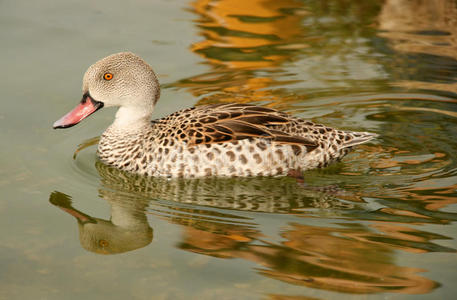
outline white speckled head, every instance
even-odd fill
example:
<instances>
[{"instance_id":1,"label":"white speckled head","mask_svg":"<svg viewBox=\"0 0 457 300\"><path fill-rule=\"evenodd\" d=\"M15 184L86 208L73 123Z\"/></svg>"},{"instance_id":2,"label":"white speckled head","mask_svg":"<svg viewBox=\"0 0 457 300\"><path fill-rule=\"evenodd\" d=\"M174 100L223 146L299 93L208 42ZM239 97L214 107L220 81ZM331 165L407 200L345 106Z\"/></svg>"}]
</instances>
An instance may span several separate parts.
<instances>
[{"instance_id":1,"label":"white speckled head","mask_svg":"<svg viewBox=\"0 0 457 300\"><path fill-rule=\"evenodd\" d=\"M82 89L84 94L88 93L95 100L103 103L105 107L114 106L118 106L125 107L130 106L141 107L154 106L160 95L160 87L157 79L151 67L143 60L135 54L128 52L121 52L104 58L89 67L84 76Z\"/></svg>"},{"instance_id":2,"label":"white speckled head","mask_svg":"<svg viewBox=\"0 0 457 300\"><path fill-rule=\"evenodd\" d=\"M77 124L91 114L103 107L117 106L120 107L116 115L116 118L112 126L117 129L126 130L143 126L149 122L155 105L160 96L160 86L156 76L151 67L143 60L135 54L128 52L121 52L104 58L89 67L84 76L82 89L84 95L82 101L77 107L55 122L53 128L67 128Z\"/></svg>"}]
</instances>

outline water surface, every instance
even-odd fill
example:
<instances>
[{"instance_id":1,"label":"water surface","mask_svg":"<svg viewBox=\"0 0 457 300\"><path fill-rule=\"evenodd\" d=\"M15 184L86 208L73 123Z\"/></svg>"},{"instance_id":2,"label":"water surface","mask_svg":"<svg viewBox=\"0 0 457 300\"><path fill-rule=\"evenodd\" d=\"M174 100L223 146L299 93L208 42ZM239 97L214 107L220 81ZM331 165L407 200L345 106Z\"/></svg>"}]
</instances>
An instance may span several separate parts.
<instances>
[{"instance_id":1,"label":"water surface","mask_svg":"<svg viewBox=\"0 0 457 300\"><path fill-rule=\"evenodd\" d=\"M261 0L239 1L131 1L127 3L46 0L38 2L4 1L0 3L2 109L0 113L0 192L0 299L79 299L83 297L91 299L306 299L451 298L456 293L457 205L457 4L453 1L279 1ZM127 49L142 56L157 71L163 90L154 118L186 107L207 103L240 102L269 106L336 128L376 132L381 137L356 149L341 162L324 169L305 172L303 181L292 178L260 178L152 179L121 172L101 164L96 160L94 143L113 118L114 110L105 109L69 130L52 131L51 124L79 101L81 80L85 69L99 58Z\"/></svg>"}]
</instances>

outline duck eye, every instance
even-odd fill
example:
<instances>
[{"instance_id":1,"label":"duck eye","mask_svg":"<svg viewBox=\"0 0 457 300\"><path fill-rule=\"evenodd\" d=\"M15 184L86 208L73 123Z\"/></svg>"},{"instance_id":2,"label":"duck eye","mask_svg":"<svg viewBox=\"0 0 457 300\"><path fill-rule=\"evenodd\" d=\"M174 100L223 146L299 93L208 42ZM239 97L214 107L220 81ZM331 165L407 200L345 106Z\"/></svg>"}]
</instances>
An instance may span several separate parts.
<instances>
[{"instance_id":1,"label":"duck eye","mask_svg":"<svg viewBox=\"0 0 457 300\"><path fill-rule=\"evenodd\" d=\"M105 73L103 76L104 79L108 81L112 79L113 77L114 76L110 73Z\"/></svg>"}]
</instances>

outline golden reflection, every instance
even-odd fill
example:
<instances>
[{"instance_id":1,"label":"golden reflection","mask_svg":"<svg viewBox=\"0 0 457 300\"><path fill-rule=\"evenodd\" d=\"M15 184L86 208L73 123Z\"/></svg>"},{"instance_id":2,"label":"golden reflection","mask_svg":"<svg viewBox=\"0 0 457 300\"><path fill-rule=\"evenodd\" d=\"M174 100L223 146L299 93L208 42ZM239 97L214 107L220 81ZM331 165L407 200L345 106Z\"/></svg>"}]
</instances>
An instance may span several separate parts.
<instances>
[{"instance_id":1,"label":"golden reflection","mask_svg":"<svg viewBox=\"0 0 457 300\"><path fill-rule=\"evenodd\" d=\"M378 152L389 152L392 154L387 157L381 157L376 160L372 161L370 164L373 169L387 169L397 167L399 167L399 174L402 170L404 175L406 173L404 169L401 168L407 168L408 166L419 165L423 165L423 167L418 170L421 174L430 171L437 171L450 164L447 157L445 153L436 153L424 155L407 155L408 151L395 149L391 148L381 149L383 147L373 146L381 151ZM367 149L374 148L369 146L368 146ZM428 164L428 168L424 167Z\"/></svg>"},{"instance_id":2,"label":"golden reflection","mask_svg":"<svg viewBox=\"0 0 457 300\"><path fill-rule=\"evenodd\" d=\"M448 238L440 235L410 228L402 223L440 222L439 218L454 217L450 214L436 215L422 208L410 210L386 206L377 211L368 212L356 202L338 200L335 195L346 194L337 188L308 188L290 178L263 178L171 180L145 177L120 171L97 162L96 167L101 177L100 196L111 205L111 221L95 218L73 208L70 197L55 191L49 199L52 203L77 219L81 245L89 251L106 254L120 253L144 247L152 241L152 230L149 225L147 215L165 220L182 227L182 237L178 247L186 251L224 259L237 258L256 263L258 272L267 277L296 285L348 293L394 293L419 294L428 293L439 284L417 274L425 271L396 263L396 251L405 251L417 254L429 252L454 252L456 250L435 244L432 240ZM255 212L284 213L302 216L304 221L311 217L316 209L323 208L326 214L336 213L335 218L366 219L365 223L344 223L338 224L325 222L323 226L294 223L285 224L281 228L281 242L270 241L271 237L264 233L263 225L256 223ZM270 295L275 299L287 299L285 295ZM409 219L403 222L398 217L403 215ZM248 216L240 211L251 211ZM356 201L364 201L355 197Z\"/></svg>"},{"instance_id":3,"label":"golden reflection","mask_svg":"<svg viewBox=\"0 0 457 300\"><path fill-rule=\"evenodd\" d=\"M371 198L383 205L376 212L376 219L412 224L432 223L447 224L457 220L457 214L446 210L457 203L457 194L456 159L453 142L450 138L453 127L442 121L438 115L432 114L424 118L412 116L394 110L370 116L373 118L387 121L383 127L384 138L388 142L377 145L365 145L361 147L362 152L352 154L352 165L358 165L354 162L360 159L356 155L361 156L361 161L368 165L367 169L371 177L370 182L374 180L378 181L382 187L370 192L362 191L359 196L363 199ZM417 253L424 251L424 247L417 244L410 245L409 243L400 242L392 245L403 250ZM389 144L390 139L395 140L395 147L382 145ZM352 167L350 171L359 175L364 172L355 172L357 168ZM339 174L350 175L344 168ZM372 220L371 215L364 215L365 219ZM444 251L452 250L440 248Z\"/></svg>"},{"instance_id":4,"label":"golden reflection","mask_svg":"<svg viewBox=\"0 0 457 300\"><path fill-rule=\"evenodd\" d=\"M270 46L285 44L281 49L291 49L295 38L300 36L302 29L300 23L303 15L308 14L303 8L303 4L298 1L292 0L277 1L273 0L255 0L251 1L237 0L225 0L221 1L207 0L199 0L192 3L194 10L200 17L199 23L200 35L205 36L204 40L192 45L191 50L215 64L221 64L233 69L239 68L254 69L276 66L288 56L280 51L275 51ZM301 48L307 46L300 44L292 48Z\"/></svg>"},{"instance_id":5,"label":"golden reflection","mask_svg":"<svg viewBox=\"0 0 457 300\"><path fill-rule=\"evenodd\" d=\"M332 1L316 2L257 0L248 1L232 0L198 0L191 3L191 10L199 17L195 22L202 40L191 45L190 50L204 59L204 63L210 66L210 72L184 79L169 86L184 87L201 100L199 104L219 102L252 102L265 101L272 105L283 104L295 99L290 90L283 90L279 88L301 82L306 78L319 83L319 87L303 85L308 91L308 95L314 91L324 93L326 88L331 87L335 95L341 86L352 86L353 90L360 90L360 85L367 84L372 85L371 91L379 84L383 84L386 76L390 77L388 84L409 89L426 89L457 93L454 65L457 58L457 3L453 0L422 1L418 0L356 1ZM384 55L385 49L370 38L373 28L379 29L377 35L384 38L393 51L386 54L384 59L374 59L373 52ZM305 76L298 76L283 63L298 61L308 56L309 61L303 71L310 73ZM423 80L413 80L406 70L413 67L416 77L423 76L422 68L433 69L433 73ZM407 62L415 58L407 58L404 54L415 54L417 61ZM442 68L432 68L438 63Z\"/></svg>"},{"instance_id":6,"label":"golden reflection","mask_svg":"<svg viewBox=\"0 0 457 300\"><path fill-rule=\"evenodd\" d=\"M220 102L247 102L271 100L273 96L271 87L293 82L279 82L272 77L255 73L261 70L272 72L283 62L290 59L299 50L308 47L301 38L304 28L301 24L303 17L308 14L301 2L293 0L274 1L270 0L254 0L250 1L234 0L199 0L192 3L193 12L199 16L197 23L203 40L192 45L191 51L201 56L212 67L213 71L205 74L195 76L173 84L173 86L186 87L196 96L207 96L199 103Z\"/></svg>"},{"instance_id":7,"label":"golden reflection","mask_svg":"<svg viewBox=\"0 0 457 300\"><path fill-rule=\"evenodd\" d=\"M439 187L422 187L415 185L405 188L399 189L401 199L411 202L415 202L420 203L420 206L423 207L424 212L435 212L430 215L445 216L443 223L448 223L452 220L453 221L457 221L457 214L451 213L441 212L440 210L449 206L457 204L457 184L447 186Z\"/></svg>"},{"instance_id":8,"label":"golden reflection","mask_svg":"<svg viewBox=\"0 0 457 300\"><path fill-rule=\"evenodd\" d=\"M415 268L405 267L396 265L392 246L387 242L380 242L375 239L387 238L384 234L375 234L369 227L349 225L345 228L331 228L319 227L297 224L291 224L291 229L285 231L281 235L286 241L279 244L269 242L263 239L261 233L247 227L213 223L214 224L198 224L198 226L184 226L183 238L179 248L189 251L221 258L240 258L254 262L263 267L257 270L263 275L293 284L315 288L350 293L378 293L388 291L392 293L419 294L427 293L436 288L439 284L416 274L425 271ZM408 229L413 235L404 234L402 238L408 239L414 236L414 230ZM243 239L237 238L243 235Z\"/></svg>"},{"instance_id":9,"label":"golden reflection","mask_svg":"<svg viewBox=\"0 0 457 300\"><path fill-rule=\"evenodd\" d=\"M313 91L322 91L331 86L347 94L347 86L360 91L362 81L371 85L385 73L362 53L370 52L371 45L365 35L373 29L369 26L375 19L379 11L382 1L343 1L339 0L308 2L293 0L251 0L247 1L233 0L196 0L191 3L191 11L198 16L195 23L202 40L191 45L190 50L201 57L210 68L208 72L172 83L170 87L185 88L195 96L200 98L199 104L226 102L268 102L262 105L281 106L282 110L291 101L297 101L296 92L284 87L302 83L301 88L308 88L309 93ZM335 70L339 71L340 80L335 80ZM354 49L362 55L353 55ZM309 59L309 63L304 64L304 58Z\"/></svg>"},{"instance_id":10,"label":"golden reflection","mask_svg":"<svg viewBox=\"0 0 457 300\"><path fill-rule=\"evenodd\" d=\"M433 288L438 287L436 283L416 274L424 270L414 268L397 266L394 262L392 248L387 244L370 242L379 235L362 226L347 225L340 228L333 228L317 227L298 224L293 224L291 230L284 233L283 237L287 240L281 244L288 250L284 252L287 258L297 262L282 264L276 264L277 269L263 270L266 275L293 283L343 292L358 293L373 293L386 291L411 294L421 294L430 292ZM314 272L299 272L299 270L308 265L313 265Z\"/></svg>"}]
</instances>

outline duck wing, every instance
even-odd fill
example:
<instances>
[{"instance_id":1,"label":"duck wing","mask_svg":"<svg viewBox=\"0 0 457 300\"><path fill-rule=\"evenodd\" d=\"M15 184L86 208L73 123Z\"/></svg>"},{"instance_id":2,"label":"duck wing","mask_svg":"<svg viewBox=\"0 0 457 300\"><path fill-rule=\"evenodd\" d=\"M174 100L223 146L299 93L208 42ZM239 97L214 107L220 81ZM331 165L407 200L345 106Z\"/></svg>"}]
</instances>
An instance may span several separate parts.
<instances>
[{"instance_id":1,"label":"duck wing","mask_svg":"<svg viewBox=\"0 0 457 300\"><path fill-rule=\"evenodd\" d=\"M292 122L292 117L285 113L269 108L246 104L237 104L221 104L200 106L181 111L169 116L180 120L175 128L179 128L176 132L177 137L187 142L189 146L204 144L221 143L252 138L260 138L265 139L279 143L305 146L308 152L313 150L319 146L315 141L299 135L293 135L277 129L279 125L286 125Z\"/></svg>"}]
</instances>

